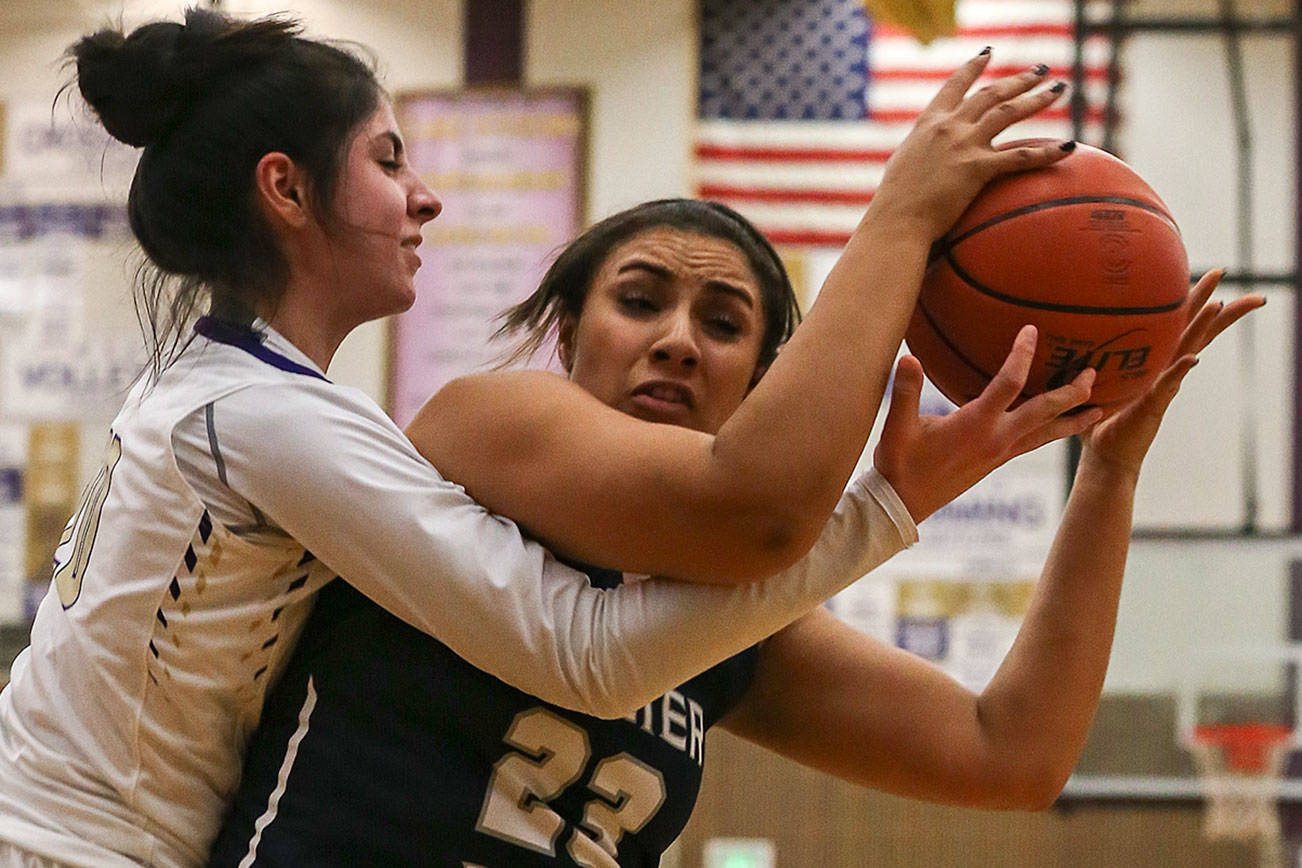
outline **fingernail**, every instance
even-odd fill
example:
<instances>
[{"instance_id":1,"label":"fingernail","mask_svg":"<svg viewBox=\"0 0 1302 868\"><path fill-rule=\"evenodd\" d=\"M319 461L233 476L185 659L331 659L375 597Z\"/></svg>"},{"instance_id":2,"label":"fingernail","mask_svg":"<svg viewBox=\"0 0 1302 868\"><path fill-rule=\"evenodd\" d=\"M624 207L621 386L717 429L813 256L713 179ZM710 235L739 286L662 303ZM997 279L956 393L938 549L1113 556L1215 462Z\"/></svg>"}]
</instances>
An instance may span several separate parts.
<instances>
[{"instance_id":1,"label":"fingernail","mask_svg":"<svg viewBox=\"0 0 1302 868\"><path fill-rule=\"evenodd\" d=\"M1036 75L1041 76L1045 75L1049 71L1049 67L1044 64L1037 64L1032 70Z\"/></svg>"},{"instance_id":2,"label":"fingernail","mask_svg":"<svg viewBox=\"0 0 1302 868\"><path fill-rule=\"evenodd\" d=\"M1066 90L1067 84L1063 81L1058 81L1049 89L1051 93L1059 94Z\"/></svg>"},{"instance_id":3,"label":"fingernail","mask_svg":"<svg viewBox=\"0 0 1302 868\"><path fill-rule=\"evenodd\" d=\"M978 56L985 56L991 54L991 46L987 45L979 52Z\"/></svg>"},{"instance_id":4,"label":"fingernail","mask_svg":"<svg viewBox=\"0 0 1302 868\"><path fill-rule=\"evenodd\" d=\"M1063 143L1059 146L1061 151L1070 152L1076 149L1077 142L1073 140L1070 140Z\"/></svg>"}]
</instances>

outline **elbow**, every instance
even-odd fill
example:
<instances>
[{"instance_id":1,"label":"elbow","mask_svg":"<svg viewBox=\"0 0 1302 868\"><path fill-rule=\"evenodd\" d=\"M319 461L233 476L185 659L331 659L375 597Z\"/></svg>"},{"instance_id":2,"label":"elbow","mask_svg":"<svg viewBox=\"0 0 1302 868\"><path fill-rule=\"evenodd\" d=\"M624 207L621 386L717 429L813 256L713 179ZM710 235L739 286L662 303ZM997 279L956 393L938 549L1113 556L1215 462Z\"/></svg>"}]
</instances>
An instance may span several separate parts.
<instances>
[{"instance_id":1,"label":"elbow","mask_svg":"<svg viewBox=\"0 0 1302 868\"><path fill-rule=\"evenodd\" d=\"M746 584L766 578L786 570L806 555L817 540L821 532L821 526L800 518L783 516L768 518L754 518L734 527L727 535L729 543L715 546L714 550L721 556L716 565L716 577L719 582L730 584Z\"/></svg>"},{"instance_id":2,"label":"elbow","mask_svg":"<svg viewBox=\"0 0 1302 868\"><path fill-rule=\"evenodd\" d=\"M1042 812L1051 808L1058 800L1066 783L1066 777L1036 781L1024 788L1019 802L1015 809L1030 812Z\"/></svg>"},{"instance_id":3,"label":"elbow","mask_svg":"<svg viewBox=\"0 0 1302 868\"><path fill-rule=\"evenodd\" d=\"M1055 764L1028 763L1025 767L1008 771L991 790L986 807L1014 811L1041 812L1049 809L1056 803L1071 773L1071 768L1063 770Z\"/></svg>"}]
</instances>

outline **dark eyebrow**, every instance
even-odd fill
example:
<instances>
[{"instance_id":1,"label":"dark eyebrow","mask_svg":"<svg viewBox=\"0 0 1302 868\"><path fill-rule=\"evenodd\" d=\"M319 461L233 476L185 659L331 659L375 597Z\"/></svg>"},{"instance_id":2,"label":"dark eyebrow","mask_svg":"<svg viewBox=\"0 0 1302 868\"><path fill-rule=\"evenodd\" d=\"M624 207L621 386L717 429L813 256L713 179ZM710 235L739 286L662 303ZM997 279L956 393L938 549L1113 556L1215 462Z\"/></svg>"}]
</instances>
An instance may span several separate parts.
<instances>
[{"instance_id":1,"label":"dark eyebrow","mask_svg":"<svg viewBox=\"0 0 1302 868\"><path fill-rule=\"evenodd\" d=\"M726 281L714 279L706 282L706 288L714 292L723 293L737 298L748 306L753 308L755 303L752 294L741 287ZM648 272L662 279L671 277L671 270L657 263L642 259L632 259L620 265L617 271L617 275L628 271L639 270Z\"/></svg>"}]
</instances>

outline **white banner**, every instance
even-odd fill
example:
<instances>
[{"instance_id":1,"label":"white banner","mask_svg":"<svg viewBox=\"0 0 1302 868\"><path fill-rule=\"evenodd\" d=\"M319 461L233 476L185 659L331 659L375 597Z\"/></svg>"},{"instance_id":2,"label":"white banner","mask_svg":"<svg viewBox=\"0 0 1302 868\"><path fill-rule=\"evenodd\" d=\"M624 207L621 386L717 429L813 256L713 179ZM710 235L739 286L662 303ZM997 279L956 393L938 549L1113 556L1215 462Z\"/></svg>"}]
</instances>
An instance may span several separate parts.
<instances>
[{"instance_id":1,"label":"white banner","mask_svg":"<svg viewBox=\"0 0 1302 868\"><path fill-rule=\"evenodd\" d=\"M53 107L46 100L10 102L5 109L4 178L9 202L17 198L27 201L83 201L89 198L99 201L125 202L140 152L111 138L92 116L74 110L75 101L61 100Z\"/></svg>"}]
</instances>

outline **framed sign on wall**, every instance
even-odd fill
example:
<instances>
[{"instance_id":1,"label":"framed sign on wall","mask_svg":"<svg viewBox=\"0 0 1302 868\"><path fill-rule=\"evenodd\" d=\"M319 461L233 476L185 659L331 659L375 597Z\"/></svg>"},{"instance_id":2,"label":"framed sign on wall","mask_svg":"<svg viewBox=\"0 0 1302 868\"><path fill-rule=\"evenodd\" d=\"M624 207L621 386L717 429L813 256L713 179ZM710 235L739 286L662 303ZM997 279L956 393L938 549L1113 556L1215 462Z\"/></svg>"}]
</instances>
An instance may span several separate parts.
<instances>
[{"instance_id":1,"label":"framed sign on wall","mask_svg":"<svg viewBox=\"0 0 1302 868\"><path fill-rule=\"evenodd\" d=\"M425 242L418 252L424 262L416 277L417 299L411 310L391 320L386 405L396 422L404 426L432 393L457 376L489 367L510 349L492 341L500 312L526 298L534 290L556 252L578 232L585 220L587 95L582 89L516 90L477 89L453 92L418 92L399 95L395 109L406 138L409 162L442 201L443 212L423 229Z\"/></svg>"}]
</instances>

